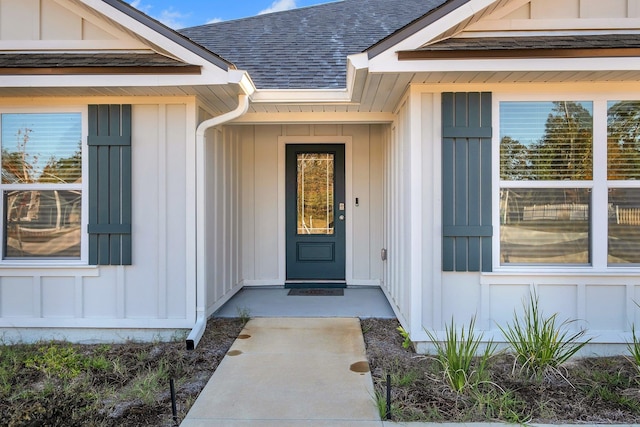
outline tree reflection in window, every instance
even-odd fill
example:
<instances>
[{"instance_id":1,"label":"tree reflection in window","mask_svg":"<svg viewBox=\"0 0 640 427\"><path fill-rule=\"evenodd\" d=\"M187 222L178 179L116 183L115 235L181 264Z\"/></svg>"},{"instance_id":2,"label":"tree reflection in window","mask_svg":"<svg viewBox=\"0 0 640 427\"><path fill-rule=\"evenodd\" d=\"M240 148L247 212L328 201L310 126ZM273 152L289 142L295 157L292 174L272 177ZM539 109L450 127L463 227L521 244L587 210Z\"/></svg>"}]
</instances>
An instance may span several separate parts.
<instances>
[{"instance_id":1,"label":"tree reflection in window","mask_svg":"<svg viewBox=\"0 0 640 427\"><path fill-rule=\"evenodd\" d=\"M25 114L2 114L2 177L4 217L4 258L63 258L80 259L80 234L82 193L81 113L25 113Z\"/></svg>"}]
</instances>

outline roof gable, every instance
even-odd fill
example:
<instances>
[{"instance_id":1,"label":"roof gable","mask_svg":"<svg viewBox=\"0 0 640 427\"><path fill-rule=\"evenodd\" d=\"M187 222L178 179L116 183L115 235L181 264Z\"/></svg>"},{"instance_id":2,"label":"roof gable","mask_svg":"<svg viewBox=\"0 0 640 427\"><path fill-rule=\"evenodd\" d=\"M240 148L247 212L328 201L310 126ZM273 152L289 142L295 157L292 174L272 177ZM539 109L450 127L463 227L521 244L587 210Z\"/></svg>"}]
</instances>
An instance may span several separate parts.
<instances>
[{"instance_id":1,"label":"roof gable","mask_svg":"<svg viewBox=\"0 0 640 427\"><path fill-rule=\"evenodd\" d=\"M0 53L16 55L30 55L27 62L37 67L37 61L30 60L35 55L49 55L43 63L51 65L61 71L71 64L76 67L102 66L104 62L96 59L99 55L120 56L111 68L128 67L130 73L135 73L135 67L140 65L153 67L157 71L163 69L175 73L186 70L185 65L200 67L223 76L233 65L212 52L196 44L120 0L22 0L18 1L0 0ZM48 53L60 54L65 53L65 61L56 64L52 64L53 56ZM146 56L139 56L140 52L150 54ZM187 74L193 74L192 67Z\"/></svg>"}]
</instances>

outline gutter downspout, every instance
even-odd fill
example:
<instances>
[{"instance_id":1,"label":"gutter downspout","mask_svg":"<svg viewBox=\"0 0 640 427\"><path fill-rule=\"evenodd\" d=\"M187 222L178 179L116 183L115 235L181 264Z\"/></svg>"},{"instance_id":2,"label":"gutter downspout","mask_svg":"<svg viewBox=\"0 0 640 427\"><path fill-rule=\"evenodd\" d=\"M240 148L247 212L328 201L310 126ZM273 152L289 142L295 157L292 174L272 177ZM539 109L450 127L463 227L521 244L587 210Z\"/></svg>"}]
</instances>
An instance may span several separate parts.
<instances>
[{"instance_id":1,"label":"gutter downspout","mask_svg":"<svg viewBox=\"0 0 640 427\"><path fill-rule=\"evenodd\" d=\"M242 88L245 93L238 94L238 106L234 110L202 122L197 128L196 133L196 222L197 229L196 238L196 322L186 340L187 350L193 350L197 346L205 331L207 320L205 264L205 241L206 237L205 228L205 168L206 162L204 156L206 140L206 132L210 129L235 119L243 115L248 111L249 103L249 94L253 91Z\"/></svg>"}]
</instances>

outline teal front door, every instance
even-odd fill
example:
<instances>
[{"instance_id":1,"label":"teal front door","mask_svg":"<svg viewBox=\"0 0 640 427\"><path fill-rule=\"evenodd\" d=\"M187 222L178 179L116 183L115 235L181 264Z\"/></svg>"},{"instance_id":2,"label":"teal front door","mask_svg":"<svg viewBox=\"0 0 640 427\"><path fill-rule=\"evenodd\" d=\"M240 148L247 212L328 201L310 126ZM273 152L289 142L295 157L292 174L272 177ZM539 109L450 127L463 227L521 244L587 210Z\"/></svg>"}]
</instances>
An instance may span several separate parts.
<instances>
[{"instance_id":1,"label":"teal front door","mask_svg":"<svg viewBox=\"0 0 640 427\"><path fill-rule=\"evenodd\" d=\"M333 280L338 281L345 281L345 150L342 144L291 144L286 146L286 280L317 281Z\"/></svg>"}]
</instances>

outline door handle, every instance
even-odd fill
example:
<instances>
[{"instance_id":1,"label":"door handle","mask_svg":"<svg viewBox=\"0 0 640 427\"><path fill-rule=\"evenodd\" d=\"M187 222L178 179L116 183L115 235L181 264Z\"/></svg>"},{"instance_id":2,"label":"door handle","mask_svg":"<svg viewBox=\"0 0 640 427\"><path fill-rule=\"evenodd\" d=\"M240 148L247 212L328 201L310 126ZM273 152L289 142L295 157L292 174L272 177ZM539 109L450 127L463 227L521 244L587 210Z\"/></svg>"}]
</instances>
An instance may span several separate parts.
<instances>
[{"instance_id":1,"label":"door handle","mask_svg":"<svg viewBox=\"0 0 640 427\"><path fill-rule=\"evenodd\" d=\"M340 215L339 218L339 220L344 221L345 217L344 215Z\"/></svg>"}]
</instances>

